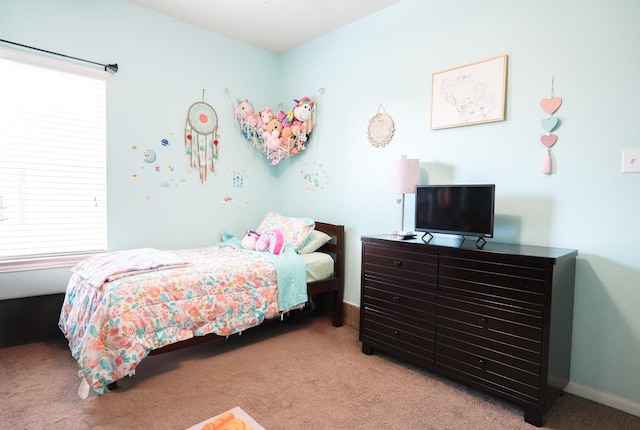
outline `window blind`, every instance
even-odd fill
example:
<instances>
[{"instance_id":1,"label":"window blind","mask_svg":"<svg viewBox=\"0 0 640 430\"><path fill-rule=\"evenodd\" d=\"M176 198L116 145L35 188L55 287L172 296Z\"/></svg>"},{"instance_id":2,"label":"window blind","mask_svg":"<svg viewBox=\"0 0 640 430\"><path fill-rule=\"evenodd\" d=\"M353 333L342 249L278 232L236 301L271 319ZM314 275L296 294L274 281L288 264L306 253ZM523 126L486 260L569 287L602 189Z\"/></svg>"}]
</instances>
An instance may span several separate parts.
<instances>
[{"instance_id":1,"label":"window blind","mask_svg":"<svg viewBox=\"0 0 640 430\"><path fill-rule=\"evenodd\" d=\"M61 62L29 55L3 55L7 51L0 51L0 266L10 261L38 259L106 251L106 74Z\"/></svg>"}]
</instances>

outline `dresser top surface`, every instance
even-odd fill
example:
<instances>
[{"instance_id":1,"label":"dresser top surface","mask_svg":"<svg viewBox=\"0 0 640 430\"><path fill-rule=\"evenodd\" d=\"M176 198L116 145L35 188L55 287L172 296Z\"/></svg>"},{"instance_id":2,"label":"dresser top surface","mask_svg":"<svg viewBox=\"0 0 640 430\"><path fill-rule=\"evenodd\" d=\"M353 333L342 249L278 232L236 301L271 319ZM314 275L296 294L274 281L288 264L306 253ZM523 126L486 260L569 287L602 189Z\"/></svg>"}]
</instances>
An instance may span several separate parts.
<instances>
[{"instance_id":1,"label":"dresser top surface","mask_svg":"<svg viewBox=\"0 0 640 430\"><path fill-rule=\"evenodd\" d=\"M405 239L400 238L396 235L383 234L362 236L362 242L368 242L391 243L409 246L421 246L437 248L454 249L461 249L486 253L505 254L525 256L543 258L556 259L573 255L577 255L577 250L573 249L556 248L508 243L495 242L488 238L483 247L476 246L476 238L468 238L464 239L456 237L434 236L428 243L422 239L422 234L419 232L415 238Z\"/></svg>"}]
</instances>

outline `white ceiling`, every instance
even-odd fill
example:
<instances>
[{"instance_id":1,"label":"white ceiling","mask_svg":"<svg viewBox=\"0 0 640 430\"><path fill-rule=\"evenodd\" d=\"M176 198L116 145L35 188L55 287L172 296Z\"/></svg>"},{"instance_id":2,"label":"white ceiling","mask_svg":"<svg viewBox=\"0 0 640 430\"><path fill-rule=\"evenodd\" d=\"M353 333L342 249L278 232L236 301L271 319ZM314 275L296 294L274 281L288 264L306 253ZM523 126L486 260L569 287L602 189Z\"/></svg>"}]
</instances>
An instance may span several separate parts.
<instances>
[{"instance_id":1,"label":"white ceiling","mask_svg":"<svg viewBox=\"0 0 640 430\"><path fill-rule=\"evenodd\" d=\"M130 2L177 19L279 54L301 45L309 41L396 3L402 0L129 0Z\"/></svg>"}]
</instances>

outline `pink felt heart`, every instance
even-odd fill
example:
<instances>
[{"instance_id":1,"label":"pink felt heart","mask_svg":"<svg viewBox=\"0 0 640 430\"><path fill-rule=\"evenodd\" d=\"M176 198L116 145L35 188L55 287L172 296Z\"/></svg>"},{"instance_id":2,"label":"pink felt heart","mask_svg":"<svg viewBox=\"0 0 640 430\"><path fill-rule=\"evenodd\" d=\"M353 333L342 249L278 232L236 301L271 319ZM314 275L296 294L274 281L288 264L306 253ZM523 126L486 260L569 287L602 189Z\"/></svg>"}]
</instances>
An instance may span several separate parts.
<instances>
[{"instance_id":1,"label":"pink felt heart","mask_svg":"<svg viewBox=\"0 0 640 430\"><path fill-rule=\"evenodd\" d=\"M552 134L548 135L545 135L541 136L541 140L542 144L548 148L551 148L557 141L557 136Z\"/></svg>"},{"instance_id":2,"label":"pink felt heart","mask_svg":"<svg viewBox=\"0 0 640 430\"><path fill-rule=\"evenodd\" d=\"M562 98L560 97L553 97L549 98L545 98L540 101L540 104L542 108L546 113L551 114L555 112L560 106L562 102Z\"/></svg>"}]
</instances>

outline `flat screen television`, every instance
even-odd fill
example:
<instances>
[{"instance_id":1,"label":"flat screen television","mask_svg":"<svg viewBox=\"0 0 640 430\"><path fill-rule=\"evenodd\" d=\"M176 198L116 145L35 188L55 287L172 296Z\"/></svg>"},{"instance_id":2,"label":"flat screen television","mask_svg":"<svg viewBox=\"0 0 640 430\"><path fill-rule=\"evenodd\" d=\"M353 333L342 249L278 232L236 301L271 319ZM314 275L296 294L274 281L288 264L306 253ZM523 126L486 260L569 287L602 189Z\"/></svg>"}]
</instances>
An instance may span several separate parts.
<instances>
[{"instance_id":1,"label":"flat screen television","mask_svg":"<svg viewBox=\"0 0 640 430\"><path fill-rule=\"evenodd\" d=\"M468 185L418 185L416 191L415 218L415 231L424 232L423 237L431 233L438 233L485 238L493 238L495 197L495 184L470 184Z\"/></svg>"}]
</instances>

